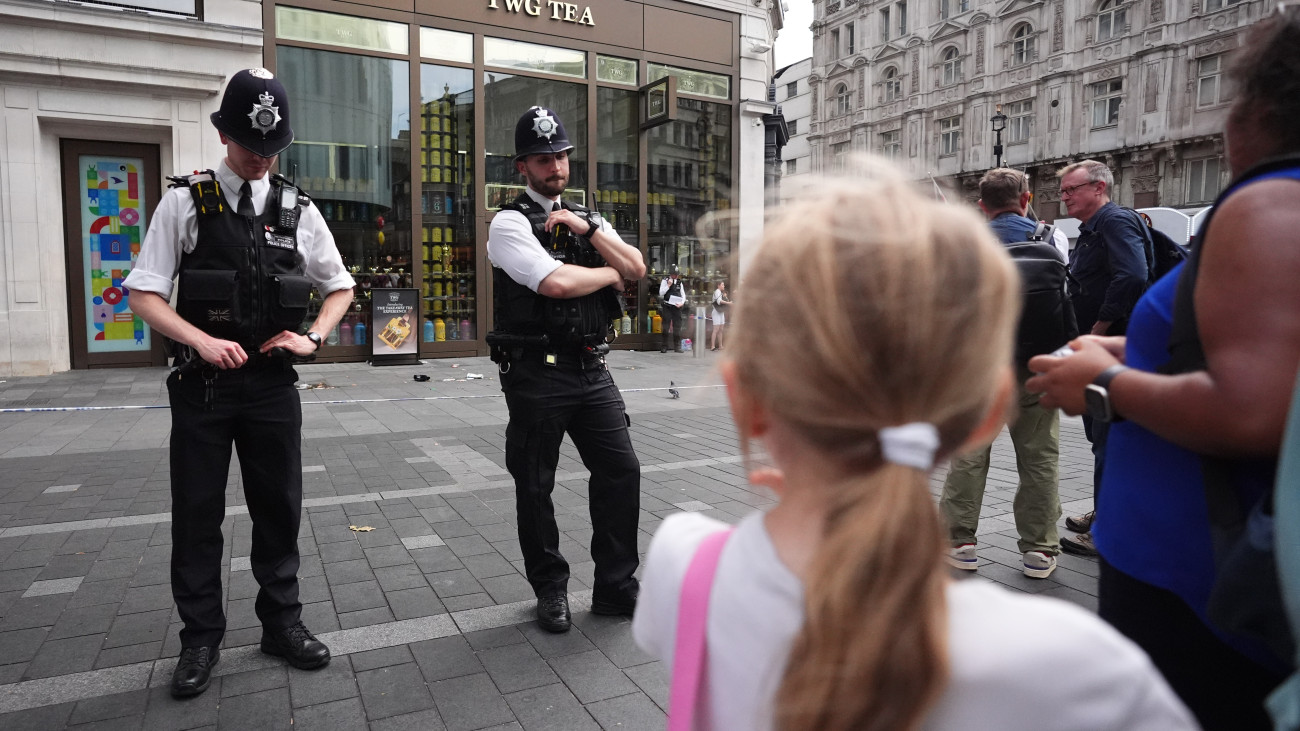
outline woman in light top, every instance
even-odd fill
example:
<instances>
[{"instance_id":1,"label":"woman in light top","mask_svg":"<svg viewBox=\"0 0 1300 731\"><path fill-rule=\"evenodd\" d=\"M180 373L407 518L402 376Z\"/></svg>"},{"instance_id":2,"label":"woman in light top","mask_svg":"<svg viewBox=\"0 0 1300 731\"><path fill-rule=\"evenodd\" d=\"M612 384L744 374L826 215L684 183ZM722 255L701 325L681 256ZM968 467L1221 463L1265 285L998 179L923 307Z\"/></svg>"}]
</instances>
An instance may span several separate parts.
<instances>
[{"instance_id":1,"label":"woman in light top","mask_svg":"<svg viewBox=\"0 0 1300 731\"><path fill-rule=\"evenodd\" d=\"M1093 615L1068 603L1013 593L980 580L951 581L943 564L944 532L929 487L933 463L992 439L999 431L1012 394L1012 346L1021 295L1016 269L978 216L970 209L934 202L897 179L828 183L786 209L765 229L765 241L745 275L748 296L736 306L722 371L741 443L761 442L773 467L751 467L750 481L773 489L777 505L744 518L725 541L712 580L704 623L707 662L696 705L670 709L670 718L693 717L695 728L726 730L906 731L911 729L1154 730L1194 729L1197 725L1141 651ZM682 580L702 540L728 526L694 512L667 517L652 540L633 628L637 644L672 667Z\"/></svg>"},{"instance_id":2,"label":"woman in light top","mask_svg":"<svg viewBox=\"0 0 1300 731\"><path fill-rule=\"evenodd\" d=\"M726 313L732 303L729 297L725 281L720 280L712 297L712 320L713 326L710 343L710 350L715 351L720 350L723 340L723 333L726 323Z\"/></svg>"}]
</instances>

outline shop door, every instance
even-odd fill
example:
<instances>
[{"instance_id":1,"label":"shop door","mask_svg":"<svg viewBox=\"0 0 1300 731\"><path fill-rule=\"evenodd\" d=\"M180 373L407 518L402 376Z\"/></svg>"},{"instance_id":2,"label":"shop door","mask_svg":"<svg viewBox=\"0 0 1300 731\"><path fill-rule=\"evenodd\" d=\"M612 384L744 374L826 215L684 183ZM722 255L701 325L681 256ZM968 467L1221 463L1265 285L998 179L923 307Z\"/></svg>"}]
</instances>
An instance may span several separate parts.
<instances>
[{"instance_id":1,"label":"shop door","mask_svg":"<svg viewBox=\"0 0 1300 731\"><path fill-rule=\"evenodd\" d=\"M159 146L65 139L61 140L61 176L63 193L69 314L70 351L73 368L160 366L165 364L161 340L130 308L130 293L121 285L139 254L150 215L159 203Z\"/></svg>"}]
</instances>

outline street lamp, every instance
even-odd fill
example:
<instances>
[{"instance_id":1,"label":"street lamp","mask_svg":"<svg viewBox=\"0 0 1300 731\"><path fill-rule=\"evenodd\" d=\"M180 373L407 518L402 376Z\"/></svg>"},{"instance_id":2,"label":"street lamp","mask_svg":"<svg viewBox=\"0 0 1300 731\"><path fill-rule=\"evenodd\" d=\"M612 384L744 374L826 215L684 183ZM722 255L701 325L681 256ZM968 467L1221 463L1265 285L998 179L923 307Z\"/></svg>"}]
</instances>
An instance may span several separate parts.
<instances>
[{"instance_id":1,"label":"street lamp","mask_svg":"<svg viewBox=\"0 0 1300 731\"><path fill-rule=\"evenodd\" d=\"M1002 113L1000 103L995 106L995 115L991 118L992 130L996 135L994 148L995 160L995 167L1002 168L1002 158L1003 148L1001 135L1003 130L1006 128L1007 116Z\"/></svg>"}]
</instances>

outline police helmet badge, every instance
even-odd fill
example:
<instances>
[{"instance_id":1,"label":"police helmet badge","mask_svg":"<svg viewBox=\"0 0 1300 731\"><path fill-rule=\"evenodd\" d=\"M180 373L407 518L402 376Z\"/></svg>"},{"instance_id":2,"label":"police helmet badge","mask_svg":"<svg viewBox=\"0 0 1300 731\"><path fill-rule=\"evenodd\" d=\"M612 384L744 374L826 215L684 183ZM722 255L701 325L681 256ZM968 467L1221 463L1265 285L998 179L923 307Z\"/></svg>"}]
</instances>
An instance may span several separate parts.
<instances>
[{"instance_id":1,"label":"police helmet badge","mask_svg":"<svg viewBox=\"0 0 1300 731\"><path fill-rule=\"evenodd\" d=\"M557 125L556 120L552 117L543 109L539 109L538 113L533 122L533 130L539 138L544 137L549 141L557 131Z\"/></svg>"},{"instance_id":2,"label":"police helmet badge","mask_svg":"<svg viewBox=\"0 0 1300 731\"><path fill-rule=\"evenodd\" d=\"M264 136L274 131L281 119L278 106L273 106L276 98L268 92L262 92L258 98L258 103L254 104L248 115L252 123L253 128L261 132Z\"/></svg>"}]
</instances>

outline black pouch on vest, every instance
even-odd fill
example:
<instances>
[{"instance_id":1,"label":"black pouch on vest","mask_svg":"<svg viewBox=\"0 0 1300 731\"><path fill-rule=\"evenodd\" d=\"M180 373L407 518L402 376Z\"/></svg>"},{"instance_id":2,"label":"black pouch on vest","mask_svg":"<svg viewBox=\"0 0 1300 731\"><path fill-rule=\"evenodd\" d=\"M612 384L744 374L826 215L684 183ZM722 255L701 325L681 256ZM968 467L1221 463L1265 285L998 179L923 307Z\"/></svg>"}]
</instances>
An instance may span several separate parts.
<instances>
[{"instance_id":1,"label":"black pouch on vest","mask_svg":"<svg viewBox=\"0 0 1300 731\"><path fill-rule=\"evenodd\" d=\"M177 310L181 317L214 337L238 340L241 317L240 304L242 300L238 272L231 270L181 270L179 284L180 289Z\"/></svg>"},{"instance_id":2,"label":"black pouch on vest","mask_svg":"<svg viewBox=\"0 0 1300 731\"><path fill-rule=\"evenodd\" d=\"M277 329L295 332L300 328L307 315L309 295L313 286L311 281L303 276L283 274L271 276L274 297L271 312L272 323Z\"/></svg>"}]
</instances>

